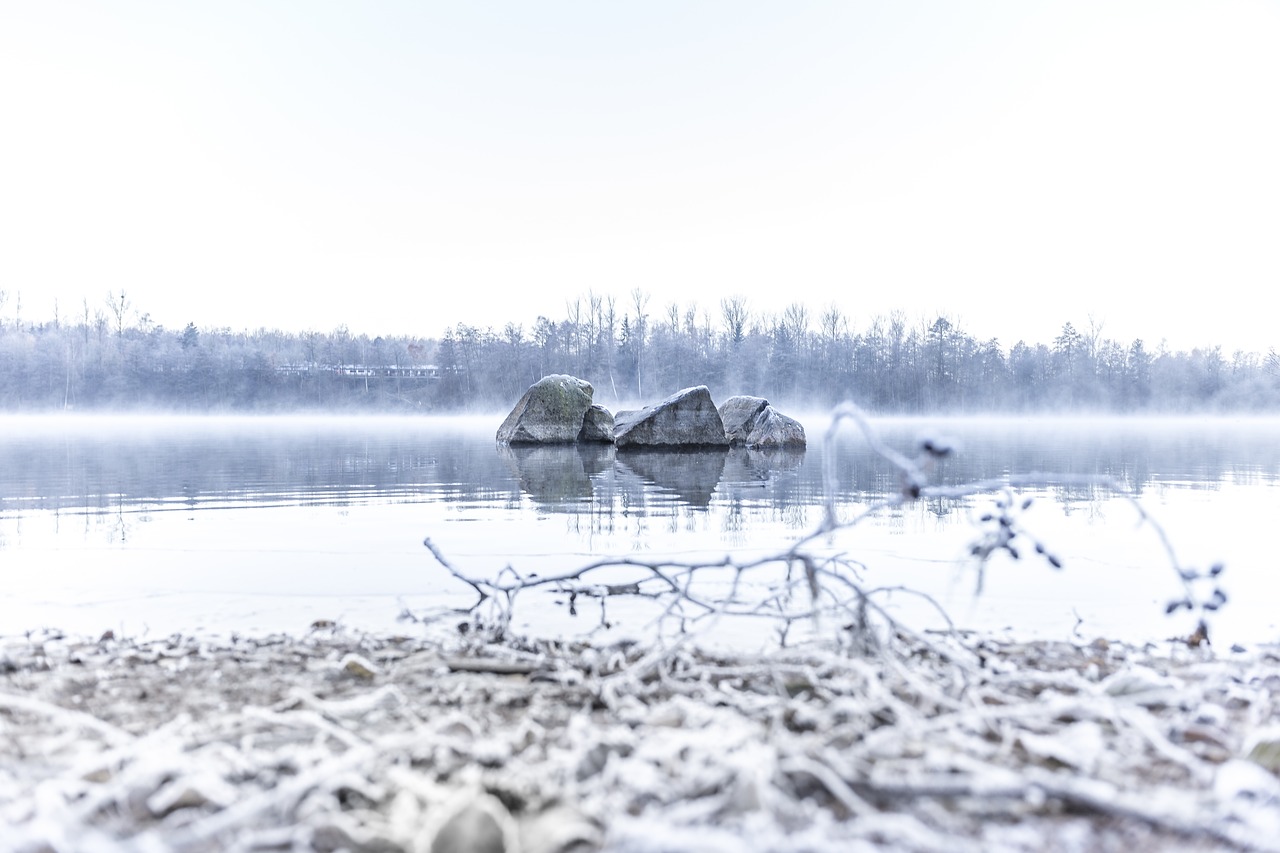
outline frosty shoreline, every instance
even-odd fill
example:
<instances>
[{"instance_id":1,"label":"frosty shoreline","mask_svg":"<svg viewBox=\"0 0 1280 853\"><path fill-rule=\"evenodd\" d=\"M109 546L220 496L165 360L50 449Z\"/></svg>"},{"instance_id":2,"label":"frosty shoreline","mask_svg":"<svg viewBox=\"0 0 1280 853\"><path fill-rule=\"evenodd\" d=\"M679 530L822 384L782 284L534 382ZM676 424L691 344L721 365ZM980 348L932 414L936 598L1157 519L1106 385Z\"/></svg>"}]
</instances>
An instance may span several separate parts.
<instances>
[{"instance_id":1,"label":"frosty shoreline","mask_svg":"<svg viewBox=\"0 0 1280 853\"><path fill-rule=\"evenodd\" d=\"M1170 643L1142 648L1098 641L1088 645L934 637L863 659L820 649L781 650L766 656L708 654L691 648L492 645L466 636L443 640L362 634L327 625L300 636L88 640L50 632L0 641L0 851L201 851L228 850L488 851L923 850L1280 850L1280 647L1217 653Z\"/></svg>"}]
</instances>

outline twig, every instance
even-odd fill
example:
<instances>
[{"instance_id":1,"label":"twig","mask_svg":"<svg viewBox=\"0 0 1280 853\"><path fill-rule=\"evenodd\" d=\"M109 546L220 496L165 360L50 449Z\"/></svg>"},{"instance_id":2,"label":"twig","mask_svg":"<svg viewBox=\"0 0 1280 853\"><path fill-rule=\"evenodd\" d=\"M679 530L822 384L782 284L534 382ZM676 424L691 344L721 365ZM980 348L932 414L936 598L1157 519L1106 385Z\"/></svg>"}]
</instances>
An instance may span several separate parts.
<instances>
[{"instance_id":1,"label":"twig","mask_svg":"<svg viewBox=\"0 0 1280 853\"><path fill-rule=\"evenodd\" d=\"M33 698L0 693L0 707L49 718L65 729L82 729L94 732L112 745L119 746L135 742L136 738L131 734L91 715Z\"/></svg>"}]
</instances>

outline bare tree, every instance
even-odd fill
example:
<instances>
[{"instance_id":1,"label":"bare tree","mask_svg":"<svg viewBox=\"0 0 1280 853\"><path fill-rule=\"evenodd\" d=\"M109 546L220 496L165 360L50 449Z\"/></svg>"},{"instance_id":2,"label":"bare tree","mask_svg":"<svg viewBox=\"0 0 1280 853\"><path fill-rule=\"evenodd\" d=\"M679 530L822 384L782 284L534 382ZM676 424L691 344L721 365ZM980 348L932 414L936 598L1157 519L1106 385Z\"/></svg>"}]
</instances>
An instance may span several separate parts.
<instances>
[{"instance_id":1,"label":"bare tree","mask_svg":"<svg viewBox=\"0 0 1280 853\"><path fill-rule=\"evenodd\" d=\"M647 320L647 315L645 311L651 296L638 287L631 290L632 301L635 312L635 322L632 327L635 352L636 391L638 396L643 397L642 369Z\"/></svg>"},{"instance_id":2,"label":"bare tree","mask_svg":"<svg viewBox=\"0 0 1280 853\"><path fill-rule=\"evenodd\" d=\"M808 335L810 320L808 309L803 303L793 302L784 310L783 321L786 325L791 336L797 341L801 341Z\"/></svg>"},{"instance_id":3,"label":"bare tree","mask_svg":"<svg viewBox=\"0 0 1280 853\"><path fill-rule=\"evenodd\" d=\"M617 316L615 298L612 294L605 298L603 317L603 326L605 365L615 403L619 398L615 381L614 368L617 334Z\"/></svg>"},{"instance_id":4,"label":"bare tree","mask_svg":"<svg viewBox=\"0 0 1280 853\"><path fill-rule=\"evenodd\" d=\"M124 323L132 304L123 288L118 294L109 291L106 298L106 304L115 322L116 337L122 338Z\"/></svg>"},{"instance_id":5,"label":"bare tree","mask_svg":"<svg viewBox=\"0 0 1280 853\"><path fill-rule=\"evenodd\" d=\"M848 332L848 321L841 311L833 302L824 311L820 319L820 328L824 343L833 347L840 337Z\"/></svg>"},{"instance_id":6,"label":"bare tree","mask_svg":"<svg viewBox=\"0 0 1280 853\"><path fill-rule=\"evenodd\" d=\"M721 300L721 310L726 339L730 345L731 349L736 350L745 341L748 316L745 297L738 295Z\"/></svg>"},{"instance_id":7,"label":"bare tree","mask_svg":"<svg viewBox=\"0 0 1280 853\"><path fill-rule=\"evenodd\" d=\"M582 373L582 306L580 297L576 297L572 300L566 302L567 313L566 317L570 327L566 342L571 342L573 351L569 354L570 360L577 360L572 369L577 373Z\"/></svg>"}]
</instances>

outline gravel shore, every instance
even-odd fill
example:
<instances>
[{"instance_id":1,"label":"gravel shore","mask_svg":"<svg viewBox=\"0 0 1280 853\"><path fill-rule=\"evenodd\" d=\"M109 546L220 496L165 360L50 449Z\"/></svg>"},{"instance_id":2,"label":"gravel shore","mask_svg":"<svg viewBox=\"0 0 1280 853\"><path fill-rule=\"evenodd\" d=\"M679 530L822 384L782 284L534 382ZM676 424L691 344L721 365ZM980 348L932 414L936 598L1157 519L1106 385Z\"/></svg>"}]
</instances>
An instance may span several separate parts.
<instances>
[{"instance_id":1,"label":"gravel shore","mask_svg":"<svg viewBox=\"0 0 1280 853\"><path fill-rule=\"evenodd\" d=\"M486 641L469 633L441 638L364 634L324 623L296 636L77 639L54 631L0 639L0 851L90 853L97 851L479 851L537 853L581 851L1116 850L1280 850L1280 648L1218 652L1172 643L1142 648L1112 643L1021 643L974 637L903 638L869 658L814 647L756 655L712 654L687 643L659 648Z\"/></svg>"}]
</instances>

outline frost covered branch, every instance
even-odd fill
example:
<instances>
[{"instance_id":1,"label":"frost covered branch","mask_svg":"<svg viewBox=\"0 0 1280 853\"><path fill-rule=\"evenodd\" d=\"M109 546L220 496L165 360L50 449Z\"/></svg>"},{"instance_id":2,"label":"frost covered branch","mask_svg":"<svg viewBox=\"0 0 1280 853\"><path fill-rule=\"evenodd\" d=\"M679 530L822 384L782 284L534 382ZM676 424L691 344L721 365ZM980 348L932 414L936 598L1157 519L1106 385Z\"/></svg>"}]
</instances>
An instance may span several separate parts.
<instances>
[{"instance_id":1,"label":"frost covered branch","mask_svg":"<svg viewBox=\"0 0 1280 853\"><path fill-rule=\"evenodd\" d=\"M853 849L980 850L1206 849L1280 851L1280 729L1276 728L1280 658L1272 648L1218 659L1186 646L1158 650L1113 644L1014 643L941 636L933 647L902 638L892 654L870 659L815 645L753 654L707 652L687 634L664 646L476 640L371 636L334 627L297 638L124 640L0 639L5 679L0 691L0 814L5 850L395 850L486 849L540 853L610 850L803 849L824 853ZM464 833L486 815L515 843L484 847ZM85 709L68 716L59 702Z\"/></svg>"},{"instance_id":2,"label":"frost covered branch","mask_svg":"<svg viewBox=\"0 0 1280 853\"><path fill-rule=\"evenodd\" d=\"M939 462L956 452L950 440L930 436L919 441L913 458L885 444L860 408L847 402L836 408L824 437L823 514L819 524L781 550L761 556L727 556L710 560L606 556L572 569L546 574L523 573L509 565L493 576L470 575L456 567L429 537L423 543L441 566L476 593L477 601L465 611L495 639L506 635L519 596L538 589L565 596L571 615L577 615L580 599L598 600L601 627L609 626L607 601L624 596L652 599L661 605L653 621L660 638L681 634L724 619L755 619L771 624L784 647L800 625L812 630L810 635L864 655L881 651L895 638L925 639L893 617L880 602L889 594L920 596L953 628L944 608L923 592L902 587L868 587L864 583L865 563L833 548L834 536L889 510L929 498L959 501L982 495L995 495L994 507L975 519L976 537L969 549L977 574L976 593L982 593L986 564L999 552L1017 560L1032 553L1054 570L1064 567L1061 558L1022 525L1021 516L1034 502L1018 491L1056 486L1087 486L1105 489L1127 500L1158 539L1185 593L1166 607L1169 614L1184 609L1199 612L1198 624L1189 641L1194 645L1208 640L1208 615L1227 601L1217 581L1223 567L1218 564L1203 572L1181 565L1166 532L1124 485L1106 476L1033 472L954 485L935 484L932 479ZM853 423L870 449L897 471L899 489L860 508L850 517L842 518L837 501L836 442L843 422Z\"/></svg>"}]
</instances>

